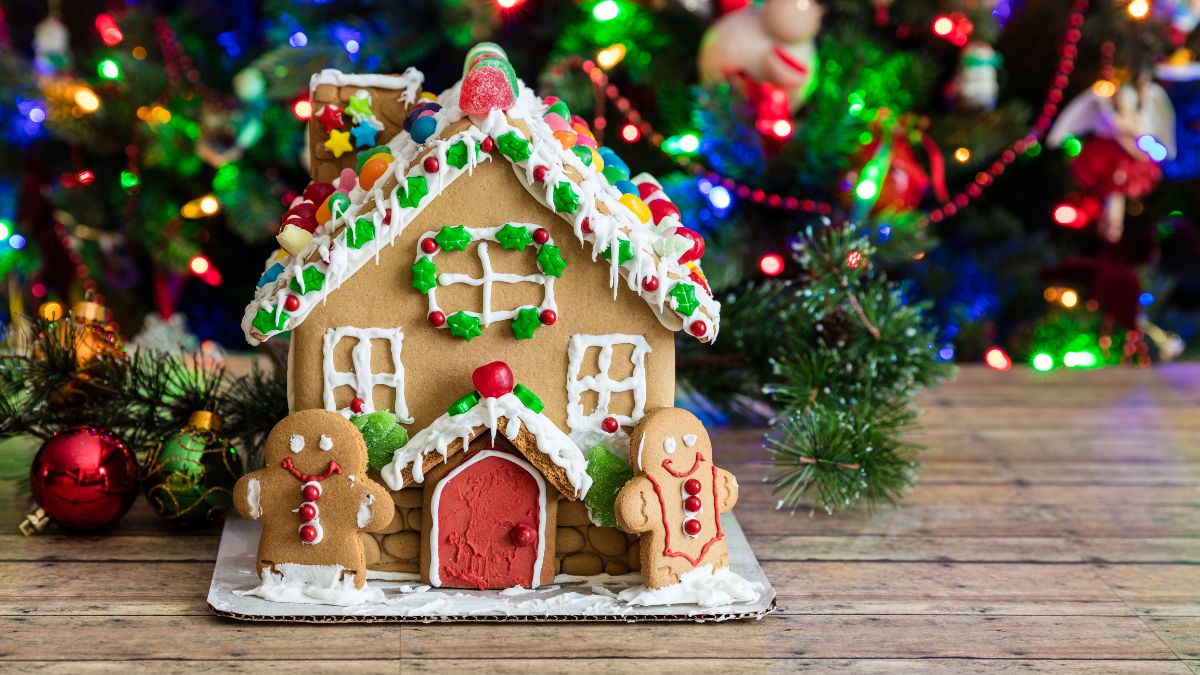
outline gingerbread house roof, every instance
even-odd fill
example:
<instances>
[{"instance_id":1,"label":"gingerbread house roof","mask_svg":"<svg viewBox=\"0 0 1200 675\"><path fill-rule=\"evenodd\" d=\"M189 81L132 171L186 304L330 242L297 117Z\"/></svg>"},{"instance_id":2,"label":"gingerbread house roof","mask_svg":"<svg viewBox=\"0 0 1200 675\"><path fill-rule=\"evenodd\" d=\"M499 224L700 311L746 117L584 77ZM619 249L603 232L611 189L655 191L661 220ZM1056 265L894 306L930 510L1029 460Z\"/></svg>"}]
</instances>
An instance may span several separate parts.
<instances>
[{"instance_id":1,"label":"gingerbread house roof","mask_svg":"<svg viewBox=\"0 0 1200 675\"><path fill-rule=\"evenodd\" d=\"M349 193L349 205L320 227L305 247L294 256L279 250L270 261L253 299L247 306L241 327L252 346L298 326L335 289L370 262L378 262L381 249L396 239L445 188L483 163L501 157L510 163L518 180L535 199L570 223L579 242L590 247L593 262L610 267L609 281L615 299L620 282L644 299L666 329L686 331L704 342L715 340L719 327L720 304L711 296L697 261L681 262L692 242L676 232L679 222L672 216L655 223L646 218L646 205L611 183L599 165L564 147L545 118L551 105L514 78L516 101L506 109L492 109L485 115L469 116L458 106L462 80L436 98L441 108L432 114L437 129L421 143L406 130L389 141L388 153L395 159L368 190L357 184ZM364 76L336 75L326 70L313 81L354 83ZM410 70L403 75L406 87L419 80L420 74ZM423 160L429 156L437 158L436 171L428 171ZM496 150L485 153L481 148L488 138ZM653 276L658 283L642 283Z\"/></svg>"},{"instance_id":2,"label":"gingerbread house roof","mask_svg":"<svg viewBox=\"0 0 1200 675\"><path fill-rule=\"evenodd\" d=\"M396 451L392 461L380 470L384 480L393 491L423 481L425 473L454 455L465 450L471 441L486 431L490 431L493 441L499 432L564 495L571 499L583 498L593 482L587 471L587 460L577 445L548 418L528 406L515 394L509 393L498 397L480 399L471 408L446 413L411 438L406 445Z\"/></svg>"}]
</instances>

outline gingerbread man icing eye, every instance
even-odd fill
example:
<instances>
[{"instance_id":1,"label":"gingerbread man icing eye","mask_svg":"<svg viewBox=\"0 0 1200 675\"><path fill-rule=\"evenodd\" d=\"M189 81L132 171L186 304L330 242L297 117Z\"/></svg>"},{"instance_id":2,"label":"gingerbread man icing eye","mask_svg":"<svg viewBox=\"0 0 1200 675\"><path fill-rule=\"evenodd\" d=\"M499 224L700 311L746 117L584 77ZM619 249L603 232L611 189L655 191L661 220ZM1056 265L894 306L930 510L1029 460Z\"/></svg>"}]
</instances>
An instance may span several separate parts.
<instances>
[{"instance_id":1,"label":"gingerbread man icing eye","mask_svg":"<svg viewBox=\"0 0 1200 675\"><path fill-rule=\"evenodd\" d=\"M292 453L299 453L305 448L305 441L303 435L295 434L290 437L290 443L289 447Z\"/></svg>"},{"instance_id":2,"label":"gingerbread man icing eye","mask_svg":"<svg viewBox=\"0 0 1200 675\"><path fill-rule=\"evenodd\" d=\"M677 444L675 438L669 435L664 441L663 450L668 454L673 454L676 450Z\"/></svg>"},{"instance_id":3,"label":"gingerbread man icing eye","mask_svg":"<svg viewBox=\"0 0 1200 675\"><path fill-rule=\"evenodd\" d=\"M332 450L333 446L333 441L329 436L322 434L320 438L319 447L323 451L328 452Z\"/></svg>"}]
</instances>

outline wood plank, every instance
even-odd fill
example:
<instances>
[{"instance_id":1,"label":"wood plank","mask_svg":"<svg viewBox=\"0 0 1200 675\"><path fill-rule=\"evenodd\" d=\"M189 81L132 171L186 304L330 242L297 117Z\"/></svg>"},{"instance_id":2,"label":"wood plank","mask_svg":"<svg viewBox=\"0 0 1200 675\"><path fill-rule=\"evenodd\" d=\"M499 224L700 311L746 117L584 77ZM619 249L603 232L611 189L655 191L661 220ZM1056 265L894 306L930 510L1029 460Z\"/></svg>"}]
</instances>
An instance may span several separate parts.
<instances>
[{"instance_id":1,"label":"wood plank","mask_svg":"<svg viewBox=\"0 0 1200 675\"><path fill-rule=\"evenodd\" d=\"M1156 616L1145 618L1145 622L1178 657L1191 661L1200 661L1200 617L1193 616L1185 617L1176 617Z\"/></svg>"},{"instance_id":2,"label":"wood plank","mask_svg":"<svg viewBox=\"0 0 1200 675\"><path fill-rule=\"evenodd\" d=\"M23 674L42 673L70 675L78 673L93 674L126 674L134 670L138 672L152 672L156 675L174 673L260 673L308 675L313 673L334 672L341 674L396 672L399 662L393 659L368 660L364 659L324 660L259 660L248 655L235 658L217 658L203 661L142 659L132 660L80 660L63 662L45 661L3 661L5 673ZM1120 663L1139 664L1134 667L1155 662L1139 662L1131 661ZM404 665L404 671L410 670L407 661Z\"/></svg>"},{"instance_id":3,"label":"wood plank","mask_svg":"<svg viewBox=\"0 0 1200 675\"><path fill-rule=\"evenodd\" d=\"M1200 617L1200 564L1170 564L1148 565L1135 564L1115 565L1095 565L1096 573L1134 611L1141 614Z\"/></svg>"},{"instance_id":4,"label":"wood plank","mask_svg":"<svg viewBox=\"0 0 1200 675\"><path fill-rule=\"evenodd\" d=\"M0 562L36 561L41 562L70 561L136 561L215 562L219 539L210 535L202 536L181 536L161 532L153 535L124 533L100 536L73 536L45 534L27 538L19 534L0 534Z\"/></svg>"}]
</instances>

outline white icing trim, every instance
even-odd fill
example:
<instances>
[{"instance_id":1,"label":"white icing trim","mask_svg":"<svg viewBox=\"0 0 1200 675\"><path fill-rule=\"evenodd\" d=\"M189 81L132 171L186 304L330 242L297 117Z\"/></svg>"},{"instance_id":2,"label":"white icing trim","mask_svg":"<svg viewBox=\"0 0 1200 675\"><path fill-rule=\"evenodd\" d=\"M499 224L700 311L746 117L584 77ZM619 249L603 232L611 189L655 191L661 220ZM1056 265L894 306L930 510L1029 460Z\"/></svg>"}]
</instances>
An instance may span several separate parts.
<instances>
[{"instance_id":1,"label":"white icing trim","mask_svg":"<svg viewBox=\"0 0 1200 675\"><path fill-rule=\"evenodd\" d=\"M364 498L358 510L356 517L356 521L359 528L365 528L372 516L372 507L374 500L374 495L368 493ZM353 475L351 479L353 483Z\"/></svg>"},{"instance_id":2,"label":"white icing trim","mask_svg":"<svg viewBox=\"0 0 1200 675\"><path fill-rule=\"evenodd\" d=\"M652 351L644 336L621 334L595 335L576 334L571 337L568 348L568 364L566 385L567 399L567 423L572 438L581 447L590 447L598 443L608 446L616 434L609 434L602 429L601 424L606 417L615 417L622 428L636 424L644 414L647 390L645 356ZM613 349L616 344L627 344L633 347L631 358L633 369L630 377L615 382L607 375L612 363ZM611 413L608 409L613 392L632 391L634 399L634 408L629 415ZM584 358L591 347L599 347L598 374L591 376L580 377ZM581 396L586 391L597 392L597 408L590 414L584 414ZM624 428L619 435L626 439Z\"/></svg>"},{"instance_id":3,"label":"white icing trim","mask_svg":"<svg viewBox=\"0 0 1200 675\"><path fill-rule=\"evenodd\" d=\"M402 75L367 74L348 74L335 69L325 69L311 76L309 86L310 97L319 85L374 87L399 91L398 100L406 104L414 103L422 87L424 76L419 70L409 67Z\"/></svg>"},{"instance_id":4,"label":"white icing trim","mask_svg":"<svg viewBox=\"0 0 1200 675\"><path fill-rule=\"evenodd\" d=\"M510 393L498 398L482 400L469 410L459 415L444 414L412 437L407 444L396 451L391 462L381 469L382 478L393 491L404 487L402 472L410 467L413 481L419 483L424 481L424 457L433 453L440 454L444 461L448 457L450 444L461 439L462 449L466 449L477 428L482 427L490 430L495 437L500 416L507 419L506 436L511 440L516 438L522 426L535 437L539 451L546 455L555 465L563 469L578 498L585 496L593 481L587 473L587 460L581 449L548 418L527 408L515 395Z\"/></svg>"},{"instance_id":5,"label":"white icing trim","mask_svg":"<svg viewBox=\"0 0 1200 675\"><path fill-rule=\"evenodd\" d=\"M289 448L292 453L299 453L305 448L305 440L303 436L298 434L294 434L290 436L289 444Z\"/></svg>"},{"instance_id":6,"label":"white icing trim","mask_svg":"<svg viewBox=\"0 0 1200 675\"><path fill-rule=\"evenodd\" d=\"M401 422L408 424L412 422L406 403L404 381L405 374L401 356L404 334L401 328L362 328L344 326L328 329L324 335L322 364L323 376L323 402L326 409L337 412L335 392L339 386L350 386L355 392L355 396L364 400L362 413L374 412L374 386L381 385L392 388L395 393L394 411ZM372 343L376 339L387 340L394 372L373 373L371 369ZM354 338L357 342L351 350L352 372L336 371L335 354L337 342L346 337Z\"/></svg>"},{"instance_id":7,"label":"white icing trim","mask_svg":"<svg viewBox=\"0 0 1200 675\"><path fill-rule=\"evenodd\" d=\"M698 440L698 436L695 434L686 434L681 437L686 447L694 447Z\"/></svg>"},{"instance_id":8,"label":"white icing trim","mask_svg":"<svg viewBox=\"0 0 1200 675\"><path fill-rule=\"evenodd\" d=\"M639 439L639 444L637 454L637 466L640 471L644 471L642 459L645 442L645 436L644 432Z\"/></svg>"},{"instance_id":9,"label":"white icing trim","mask_svg":"<svg viewBox=\"0 0 1200 675\"><path fill-rule=\"evenodd\" d=\"M319 445L320 450L327 452L333 450L333 444L332 440L328 435L322 434L320 438Z\"/></svg>"},{"instance_id":10,"label":"white icing trim","mask_svg":"<svg viewBox=\"0 0 1200 675\"><path fill-rule=\"evenodd\" d=\"M704 607L724 606L739 603L755 602L766 589L760 583L748 581L728 568L714 568L710 563L695 568L681 575L679 582L659 589L649 589L645 587L625 589L616 595L619 600L631 606L652 606L686 604L694 604Z\"/></svg>"},{"instance_id":11,"label":"white icing trim","mask_svg":"<svg viewBox=\"0 0 1200 675\"><path fill-rule=\"evenodd\" d=\"M490 457L498 457L509 461L527 471L536 480L539 491L539 517L537 553L533 567L530 588L537 588L540 584L541 571L544 561L546 517L546 487L543 477L533 466L523 459L513 454L491 450L484 450L477 452L445 476L435 487L431 500L431 513L432 525L429 533L430 559L429 576L431 585L441 587L438 551L439 540L438 529L440 500L443 487L464 470L478 461Z\"/></svg>"},{"instance_id":12,"label":"white icing trim","mask_svg":"<svg viewBox=\"0 0 1200 675\"><path fill-rule=\"evenodd\" d=\"M364 583L363 589L355 588L353 574L338 565L305 565L293 563L277 563L272 567L261 568L261 585L248 591L232 591L237 595L251 595L275 602L348 606L385 601L383 592Z\"/></svg>"},{"instance_id":13,"label":"white icing trim","mask_svg":"<svg viewBox=\"0 0 1200 675\"><path fill-rule=\"evenodd\" d=\"M256 520L261 517L262 513L261 504L261 484L257 478L250 478L247 483L246 499L249 506L249 517Z\"/></svg>"}]
</instances>

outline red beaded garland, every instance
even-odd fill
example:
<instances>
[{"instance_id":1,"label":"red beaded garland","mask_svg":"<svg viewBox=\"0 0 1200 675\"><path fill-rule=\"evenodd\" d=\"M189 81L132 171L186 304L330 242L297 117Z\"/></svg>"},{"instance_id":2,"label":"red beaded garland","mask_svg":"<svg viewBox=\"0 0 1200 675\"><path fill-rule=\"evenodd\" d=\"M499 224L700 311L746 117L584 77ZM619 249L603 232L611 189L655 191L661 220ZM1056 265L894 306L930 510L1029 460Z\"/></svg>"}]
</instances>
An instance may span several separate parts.
<instances>
[{"instance_id":1,"label":"red beaded garland","mask_svg":"<svg viewBox=\"0 0 1200 675\"><path fill-rule=\"evenodd\" d=\"M362 413L365 405L365 400L360 397L355 397L350 404L350 408L353 413L358 414Z\"/></svg>"},{"instance_id":2,"label":"red beaded garland","mask_svg":"<svg viewBox=\"0 0 1200 675\"><path fill-rule=\"evenodd\" d=\"M435 327L442 327L446 322L446 317L443 312L435 310L428 315L428 319L431 325Z\"/></svg>"},{"instance_id":3,"label":"red beaded garland","mask_svg":"<svg viewBox=\"0 0 1200 675\"><path fill-rule=\"evenodd\" d=\"M533 176L536 181L541 182L545 180L546 175L548 171L548 167L544 165L539 165L534 167L533 172Z\"/></svg>"},{"instance_id":4,"label":"red beaded garland","mask_svg":"<svg viewBox=\"0 0 1200 675\"><path fill-rule=\"evenodd\" d=\"M533 544L537 538L537 533L535 529L527 524L518 524L510 530L509 536L513 544L517 546L527 546Z\"/></svg>"},{"instance_id":5,"label":"red beaded garland","mask_svg":"<svg viewBox=\"0 0 1200 675\"><path fill-rule=\"evenodd\" d=\"M299 309L300 305L300 301L298 297L294 295L288 295L284 302L284 307L287 311L291 311L293 312Z\"/></svg>"},{"instance_id":6,"label":"red beaded garland","mask_svg":"<svg viewBox=\"0 0 1200 675\"><path fill-rule=\"evenodd\" d=\"M619 422L615 417L609 416L602 421L601 426L604 431L611 434L616 432L619 428Z\"/></svg>"},{"instance_id":7,"label":"red beaded garland","mask_svg":"<svg viewBox=\"0 0 1200 675\"><path fill-rule=\"evenodd\" d=\"M314 502L318 500L321 495L321 489L316 485L310 485L312 484L303 486L302 491L302 495L306 502Z\"/></svg>"},{"instance_id":8,"label":"red beaded garland","mask_svg":"<svg viewBox=\"0 0 1200 675\"><path fill-rule=\"evenodd\" d=\"M481 149L486 153L491 153L495 148L495 141L489 136L484 139L481 144Z\"/></svg>"},{"instance_id":9,"label":"red beaded garland","mask_svg":"<svg viewBox=\"0 0 1200 675\"><path fill-rule=\"evenodd\" d=\"M304 521L310 521L316 518L318 513L317 507L311 503L306 503L301 505L299 510L299 514Z\"/></svg>"},{"instance_id":10,"label":"red beaded garland","mask_svg":"<svg viewBox=\"0 0 1200 675\"><path fill-rule=\"evenodd\" d=\"M539 319L543 325L553 325L557 319L557 315L555 311L551 309L547 309L540 312Z\"/></svg>"},{"instance_id":11,"label":"red beaded garland","mask_svg":"<svg viewBox=\"0 0 1200 675\"><path fill-rule=\"evenodd\" d=\"M659 286L659 279L655 276L647 276L642 281L642 288L648 292L653 292L657 290Z\"/></svg>"},{"instance_id":12,"label":"red beaded garland","mask_svg":"<svg viewBox=\"0 0 1200 675\"><path fill-rule=\"evenodd\" d=\"M302 540L307 543L312 543L316 541L318 532L316 527L312 525L305 525L300 528L300 535Z\"/></svg>"},{"instance_id":13,"label":"red beaded garland","mask_svg":"<svg viewBox=\"0 0 1200 675\"><path fill-rule=\"evenodd\" d=\"M434 156L427 156L423 162L423 167L427 173L437 173L440 168L439 160Z\"/></svg>"},{"instance_id":14,"label":"red beaded garland","mask_svg":"<svg viewBox=\"0 0 1200 675\"><path fill-rule=\"evenodd\" d=\"M684 487L685 492L689 495L697 495L702 490L702 486L699 480L693 478L686 481L685 480Z\"/></svg>"},{"instance_id":15,"label":"red beaded garland","mask_svg":"<svg viewBox=\"0 0 1200 675\"><path fill-rule=\"evenodd\" d=\"M701 509L702 503L698 496L689 496L684 501L685 510L689 512L697 512Z\"/></svg>"},{"instance_id":16,"label":"red beaded garland","mask_svg":"<svg viewBox=\"0 0 1200 675\"><path fill-rule=\"evenodd\" d=\"M544 228L538 228L533 232L532 237L533 241L540 245L548 242L550 237L548 230Z\"/></svg>"},{"instance_id":17,"label":"red beaded garland","mask_svg":"<svg viewBox=\"0 0 1200 675\"><path fill-rule=\"evenodd\" d=\"M705 335L707 331L707 324L701 320L696 320L691 323L690 328L691 333L697 337L701 337Z\"/></svg>"},{"instance_id":18,"label":"red beaded garland","mask_svg":"<svg viewBox=\"0 0 1200 675\"><path fill-rule=\"evenodd\" d=\"M581 223L580 228L582 233L589 234L593 232L590 222L590 218L585 217Z\"/></svg>"},{"instance_id":19,"label":"red beaded garland","mask_svg":"<svg viewBox=\"0 0 1200 675\"><path fill-rule=\"evenodd\" d=\"M700 532L702 528L702 524L696 519L686 520L684 524L684 531L691 536L697 536Z\"/></svg>"},{"instance_id":20,"label":"red beaded garland","mask_svg":"<svg viewBox=\"0 0 1200 675\"><path fill-rule=\"evenodd\" d=\"M432 254L436 252L439 247L436 241L432 238L425 238L420 242L421 250L427 254Z\"/></svg>"}]
</instances>

